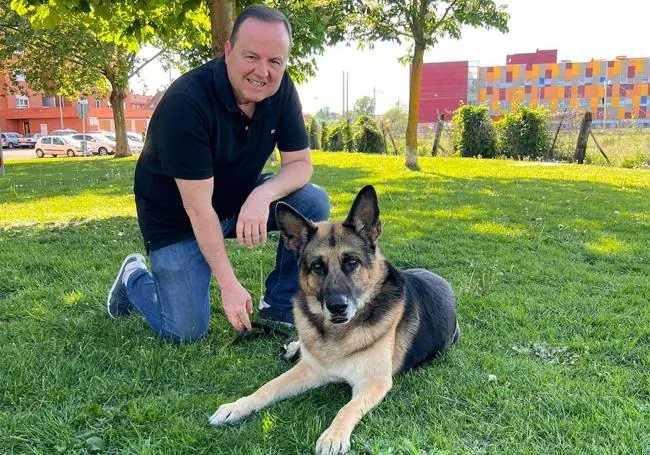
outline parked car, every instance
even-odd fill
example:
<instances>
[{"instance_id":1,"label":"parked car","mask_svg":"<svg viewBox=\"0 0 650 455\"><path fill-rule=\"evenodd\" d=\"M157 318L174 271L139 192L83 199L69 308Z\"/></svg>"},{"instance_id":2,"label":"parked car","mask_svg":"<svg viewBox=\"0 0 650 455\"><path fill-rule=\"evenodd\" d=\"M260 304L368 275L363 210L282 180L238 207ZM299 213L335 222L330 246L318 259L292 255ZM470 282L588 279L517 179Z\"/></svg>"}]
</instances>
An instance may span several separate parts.
<instances>
[{"instance_id":1,"label":"parked car","mask_svg":"<svg viewBox=\"0 0 650 455\"><path fill-rule=\"evenodd\" d=\"M136 153L140 153L142 150L144 145L141 141L133 141L131 137L130 139L127 133L127 140L130 148L132 152ZM115 133L109 132L101 132L101 134L112 140L116 142L116 138Z\"/></svg>"},{"instance_id":2,"label":"parked car","mask_svg":"<svg viewBox=\"0 0 650 455\"><path fill-rule=\"evenodd\" d=\"M137 142L144 143L144 134L135 132L129 131L126 132L128 138L133 141Z\"/></svg>"},{"instance_id":3,"label":"parked car","mask_svg":"<svg viewBox=\"0 0 650 455\"><path fill-rule=\"evenodd\" d=\"M35 152L37 157L41 158L46 154L54 156L61 155L66 155L71 157L83 154L80 142L67 136L44 136L39 138L35 146Z\"/></svg>"},{"instance_id":4,"label":"parked car","mask_svg":"<svg viewBox=\"0 0 650 455\"><path fill-rule=\"evenodd\" d=\"M79 132L73 129L57 129L52 131L49 135L54 136L63 136L67 135L76 134Z\"/></svg>"},{"instance_id":5,"label":"parked car","mask_svg":"<svg viewBox=\"0 0 650 455\"><path fill-rule=\"evenodd\" d=\"M25 135L18 139L18 147L32 148L34 147L38 139L43 136L42 134L38 133L30 133Z\"/></svg>"},{"instance_id":6,"label":"parked car","mask_svg":"<svg viewBox=\"0 0 650 455\"><path fill-rule=\"evenodd\" d=\"M110 154L114 154L115 146L115 141L114 141L99 133L88 133L84 134L74 134L66 137L69 137L80 142L86 141L86 149L90 151L92 154L104 156Z\"/></svg>"},{"instance_id":7,"label":"parked car","mask_svg":"<svg viewBox=\"0 0 650 455\"><path fill-rule=\"evenodd\" d=\"M3 148L9 149L18 147L18 139L23 136L16 132L5 132L0 134L0 138Z\"/></svg>"}]
</instances>

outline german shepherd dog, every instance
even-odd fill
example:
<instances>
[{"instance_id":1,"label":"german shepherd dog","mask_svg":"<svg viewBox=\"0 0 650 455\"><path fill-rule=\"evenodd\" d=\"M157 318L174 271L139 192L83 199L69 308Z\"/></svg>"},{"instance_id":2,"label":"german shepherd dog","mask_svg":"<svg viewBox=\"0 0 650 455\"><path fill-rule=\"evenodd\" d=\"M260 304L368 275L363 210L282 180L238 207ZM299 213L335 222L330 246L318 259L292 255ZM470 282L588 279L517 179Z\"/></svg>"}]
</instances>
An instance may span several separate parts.
<instances>
[{"instance_id":1,"label":"german shepherd dog","mask_svg":"<svg viewBox=\"0 0 650 455\"><path fill-rule=\"evenodd\" d=\"M337 414L330 426L320 437L316 446L316 454L343 454L349 451L351 433L364 414L377 405L392 387L392 375L409 370L443 353L460 338L460 332L456 317L455 297L449 283L437 275L422 269L400 271L386 261L379 251L377 241L382 231L376 192L372 186L366 186L358 194L345 221L337 223L312 223L287 204L279 203L276 210L278 223L285 244L298 258L300 288L294 299L293 313L300 344L301 359L293 368L264 385L254 393L219 407L209 420L214 426L233 423L275 402L331 382L346 382L352 386L352 398Z\"/></svg>"}]
</instances>

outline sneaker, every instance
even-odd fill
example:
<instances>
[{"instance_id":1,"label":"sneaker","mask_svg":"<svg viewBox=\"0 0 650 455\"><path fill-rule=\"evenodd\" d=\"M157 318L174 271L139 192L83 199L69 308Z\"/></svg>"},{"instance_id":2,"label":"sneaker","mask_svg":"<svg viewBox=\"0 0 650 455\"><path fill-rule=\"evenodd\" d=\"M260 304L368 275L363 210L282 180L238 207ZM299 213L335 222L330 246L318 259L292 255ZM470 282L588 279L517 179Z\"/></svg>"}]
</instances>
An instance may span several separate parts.
<instances>
[{"instance_id":1,"label":"sneaker","mask_svg":"<svg viewBox=\"0 0 650 455\"><path fill-rule=\"evenodd\" d=\"M261 297L258 304L259 316L262 321L266 321L271 322L278 323L288 328L294 328L293 314L291 308L288 312L282 311L276 311L270 304L265 301L264 297Z\"/></svg>"},{"instance_id":2,"label":"sneaker","mask_svg":"<svg viewBox=\"0 0 650 455\"><path fill-rule=\"evenodd\" d=\"M119 270L116 278L108 294L107 303L107 311L110 317L114 319L129 314L132 310L132 306L128 298L126 285L123 282L123 277L127 268L127 265L132 264L138 268L146 268L146 259L140 253L134 253L127 256L124 260ZM133 264L138 262L141 264Z\"/></svg>"}]
</instances>

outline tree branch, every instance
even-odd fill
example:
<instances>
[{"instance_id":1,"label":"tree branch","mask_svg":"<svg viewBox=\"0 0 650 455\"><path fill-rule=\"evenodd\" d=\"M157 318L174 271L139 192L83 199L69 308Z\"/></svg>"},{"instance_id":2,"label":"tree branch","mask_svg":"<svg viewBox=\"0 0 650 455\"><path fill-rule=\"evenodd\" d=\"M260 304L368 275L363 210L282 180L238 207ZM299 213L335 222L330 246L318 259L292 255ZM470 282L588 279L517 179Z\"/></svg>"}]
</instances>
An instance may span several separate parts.
<instances>
[{"instance_id":1,"label":"tree branch","mask_svg":"<svg viewBox=\"0 0 650 455\"><path fill-rule=\"evenodd\" d=\"M165 50L161 50L152 57L148 59L141 65L137 68L132 71L127 77L129 79L139 72L139 71L152 61L161 55L164 51Z\"/></svg>"}]
</instances>

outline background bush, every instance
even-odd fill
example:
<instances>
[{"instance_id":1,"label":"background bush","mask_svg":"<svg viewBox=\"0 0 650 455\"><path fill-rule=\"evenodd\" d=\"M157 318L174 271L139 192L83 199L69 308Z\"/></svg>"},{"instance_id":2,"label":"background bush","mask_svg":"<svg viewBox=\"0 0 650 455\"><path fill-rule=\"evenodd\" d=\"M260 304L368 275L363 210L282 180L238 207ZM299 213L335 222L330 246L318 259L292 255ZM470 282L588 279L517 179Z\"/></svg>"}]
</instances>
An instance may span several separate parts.
<instances>
[{"instance_id":1,"label":"background bush","mask_svg":"<svg viewBox=\"0 0 650 455\"><path fill-rule=\"evenodd\" d=\"M321 145L320 143L320 139L318 123L315 117L312 117L310 124L309 131L308 130L310 147L313 151L314 150L320 149Z\"/></svg>"},{"instance_id":2,"label":"background bush","mask_svg":"<svg viewBox=\"0 0 650 455\"><path fill-rule=\"evenodd\" d=\"M377 124L369 115L363 114L354 122L354 129L353 140L356 151L367 153L384 153L384 142L382 134L379 130Z\"/></svg>"},{"instance_id":3,"label":"background bush","mask_svg":"<svg viewBox=\"0 0 650 455\"><path fill-rule=\"evenodd\" d=\"M548 121L549 111L543 108L532 108L515 104L512 111L506 114L496 125L498 136L498 148L500 152L511 158L520 159L524 158L537 159L544 157L548 158L551 138Z\"/></svg>"},{"instance_id":4,"label":"background bush","mask_svg":"<svg viewBox=\"0 0 650 455\"><path fill-rule=\"evenodd\" d=\"M494 125L488 114L488 108L484 106L463 105L454 114L452 121L452 141L455 152L461 156L466 157L478 157L491 158L497 156L497 138Z\"/></svg>"}]
</instances>

